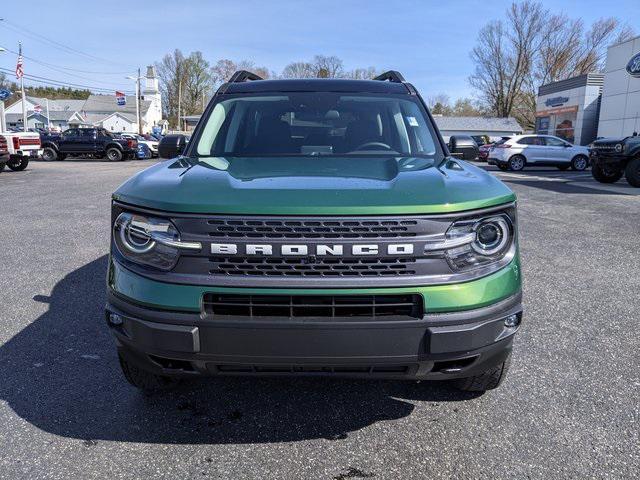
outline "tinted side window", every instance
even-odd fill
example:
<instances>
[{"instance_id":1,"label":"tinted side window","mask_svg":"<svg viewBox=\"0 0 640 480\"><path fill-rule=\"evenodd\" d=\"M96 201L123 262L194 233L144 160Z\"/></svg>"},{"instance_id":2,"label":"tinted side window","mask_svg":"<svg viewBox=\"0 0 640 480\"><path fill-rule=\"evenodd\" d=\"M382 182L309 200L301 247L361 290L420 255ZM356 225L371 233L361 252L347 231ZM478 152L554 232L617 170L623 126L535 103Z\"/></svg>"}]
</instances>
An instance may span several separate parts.
<instances>
[{"instance_id":1,"label":"tinted side window","mask_svg":"<svg viewBox=\"0 0 640 480\"><path fill-rule=\"evenodd\" d=\"M91 129L84 129L80 131L83 133L81 133L83 137L91 137L93 136L95 131Z\"/></svg>"},{"instance_id":2,"label":"tinted side window","mask_svg":"<svg viewBox=\"0 0 640 480\"><path fill-rule=\"evenodd\" d=\"M523 138L519 139L517 143L521 145L533 145L533 137L525 137Z\"/></svg>"},{"instance_id":3,"label":"tinted side window","mask_svg":"<svg viewBox=\"0 0 640 480\"><path fill-rule=\"evenodd\" d=\"M67 137L76 136L78 135L78 130L76 129L69 129L64 132L63 131L63 136Z\"/></svg>"},{"instance_id":4,"label":"tinted side window","mask_svg":"<svg viewBox=\"0 0 640 480\"><path fill-rule=\"evenodd\" d=\"M553 137L546 137L545 139L547 147L548 146L554 146L558 147L566 145L564 144L566 143L561 140Z\"/></svg>"}]
</instances>

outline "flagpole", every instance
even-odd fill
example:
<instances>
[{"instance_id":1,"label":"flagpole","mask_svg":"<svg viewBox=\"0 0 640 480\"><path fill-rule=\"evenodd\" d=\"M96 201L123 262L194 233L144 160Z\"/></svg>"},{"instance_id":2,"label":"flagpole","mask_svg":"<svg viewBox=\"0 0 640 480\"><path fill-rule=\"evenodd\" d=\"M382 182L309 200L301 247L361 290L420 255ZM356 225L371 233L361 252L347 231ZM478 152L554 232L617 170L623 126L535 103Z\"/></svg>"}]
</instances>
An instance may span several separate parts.
<instances>
[{"instance_id":1,"label":"flagpole","mask_svg":"<svg viewBox=\"0 0 640 480\"><path fill-rule=\"evenodd\" d=\"M49 105L48 98L46 98L46 103L47 121L47 130L51 131L50 130L50 120L49 109Z\"/></svg>"},{"instance_id":2,"label":"flagpole","mask_svg":"<svg viewBox=\"0 0 640 480\"><path fill-rule=\"evenodd\" d=\"M24 85L24 74L20 75L21 87L22 102L23 124L23 132L27 132L28 128L27 127L27 118L26 103ZM19 57L22 57L22 46L20 41L19 44Z\"/></svg>"}]
</instances>

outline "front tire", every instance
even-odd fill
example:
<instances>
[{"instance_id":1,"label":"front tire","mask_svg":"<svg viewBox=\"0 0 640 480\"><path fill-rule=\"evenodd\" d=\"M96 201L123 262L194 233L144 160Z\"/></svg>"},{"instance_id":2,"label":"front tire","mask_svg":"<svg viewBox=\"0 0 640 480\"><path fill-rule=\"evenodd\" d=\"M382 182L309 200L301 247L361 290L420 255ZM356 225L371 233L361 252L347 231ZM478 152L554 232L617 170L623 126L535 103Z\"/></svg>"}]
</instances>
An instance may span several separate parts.
<instances>
[{"instance_id":1,"label":"front tire","mask_svg":"<svg viewBox=\"0 0 640 480\"><path fill-rule=\"evenodd\" d=\"M591 169L592 177L597 181L601 183L609 184L617 182L623 176L623 172L620 168L612 167L606 168L599 164L594 164Z\"/></svg>"},{"instance_id":2,"label":"front tire","mask_svg":"<svg viewBox=\"0 0 640 480\"><path fill-rule=\"evenodd\" d=\"M586 156L582 155L578 155L572 159L571 164L571 169L575 171L584 171L588 166L588 159Z\"/></svg>"},{"instance_id":3,"label":"front tire","mask_svg":"<svg viewBox=\"0 0 640 480\"><path fill-rule=\"evenodd\" d=\"M521 155L515 155L509 159L508 166L510 170L515 171L521 171L524 169L526 162L526 158Z\"/></svg>"},{"instance_id":4,"label":"front tire","mask_svg":"<svg viewBox=\"0 0 640 480\"><path fill-rule=\"evenodd\" d=\"M6 165L13 171L21 171L25 170L29 163L29 158L27 157L22 156L18 161L11 161Z\"/></svg>"},{"instance_id":5,"label":"front tire","mask_svg":"<svg viewBox=\"0 0 640 480\"><path fill-rule=\"evenodd\" d=\"M59 155L57 151L54 148L50 147L44 147L42 156L43 160L48 161L62 160Z\"/></svg>"},{"instance_id":6,"label":"front tire","mask_svg":"<svg viewBox=\"0 0 640 480\"><path fill-rule=\"evenodd\" d=\"M459 389L463 391L474 392L485 392L483 391L494 389L500 386L507 374L510 364L511 355L510 352L506 359L501 363L477 375L470 377L458 379L454 381L454 385Z\"/></svg>"},{"instance_id":7,"label":"front tire","mask_svg":"<svg viewBox=\"0 0 640 480\"><path fill-rule=\"evenodd\" d=\"M108 160L114 162L123 160L123 155L122 151L117 148L113 147L109 148L106 152L106 156Z\"/></svg>"},{"instance_id":8,"label":"front tire","mask_svg":"<svg viewBox=\"0 0 640 480\"><path fill-rule=\"evenodd\" d=\"M626 167L625 172L625 177L628 183L634 187L640 187L640 157L637 157L629 162Z\"/></svg>"},{"instance_id":9,"label":"front tire","mask_svg":"<svg viewBox=\"0 0 640 480\"><path fill-rule=\"evenodd\" d=\"M152 393L170 389L175 387L181 382L177 379L155 374L142 369L132 364L119 355L119 361L124 377L130 384L146 393Z\"/></svg>"}]
</instances>

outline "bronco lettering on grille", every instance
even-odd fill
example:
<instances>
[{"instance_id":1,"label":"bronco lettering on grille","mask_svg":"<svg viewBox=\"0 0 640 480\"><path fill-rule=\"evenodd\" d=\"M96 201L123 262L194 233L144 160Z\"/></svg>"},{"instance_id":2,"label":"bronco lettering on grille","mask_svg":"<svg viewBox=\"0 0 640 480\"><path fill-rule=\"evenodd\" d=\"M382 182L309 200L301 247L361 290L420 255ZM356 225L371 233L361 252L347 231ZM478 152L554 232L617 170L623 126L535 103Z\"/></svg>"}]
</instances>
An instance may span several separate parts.
<instances>
[{"instance_id":1,"label":"bronco lettering on grille","mask_svg":"<svg viewBox=\"0 0 640 480\"><path fill-rule=\"evenodd\" d=\"M320 244L310 246L303 244L284 244L279 246L279 254L282 256L306 256L313 254L320 256L343 256L346 252L343 244L333 244L332 245ZM273 245L267 244L248 244L242 245L243 252L237 244L227 243L211 243L211 253L217 255L221 254L228 255L261 255L265 256L274 255L276 250ZM367 256L380 254L393 255L412 255L414 252L414 245L410 243L403 244L387 244L385 251L381 251L380 245L374 244L355 244L351 246L351 255L358 256Z\"/></svg>"}]
</instances>

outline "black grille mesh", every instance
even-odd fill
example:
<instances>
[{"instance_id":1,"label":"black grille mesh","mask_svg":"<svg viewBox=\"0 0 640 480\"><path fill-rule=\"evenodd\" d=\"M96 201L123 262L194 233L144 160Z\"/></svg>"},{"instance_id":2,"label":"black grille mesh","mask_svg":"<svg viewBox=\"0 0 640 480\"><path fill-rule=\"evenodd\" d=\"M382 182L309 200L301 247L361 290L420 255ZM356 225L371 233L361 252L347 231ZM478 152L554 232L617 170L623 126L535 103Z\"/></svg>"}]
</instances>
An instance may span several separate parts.
<instances>
[{"instance_id":1,"label":"black grille mesh","mask_svg":"<svg viewBox=\"0 0 640 480\"><path fill-rule=\"evenodd\" d=\"M248 295L207 293L203 298L204 315L221 316L266 317L286 317L290 318L313 317L365 317L373 319L380 317L398 317L421 318L424 311L422 297L416 294L397 295Z\"/></svg>"},{"instance_id":2,"label":"black grille mesh","mask_svg":"<svg viewBox=\"0 0 640 480\"><path fill-rule=\"evenodd\" d=\"M316 220L311 221L299 220L269 220L213 219L207 222L210 228L209 235L213 237L234 238L296 238L300 239L313 238L403 238L416 236L415 228L419 223L415 220L408 219L372 220Z\"/></svg>"},{"instance_id":3,"label":"black grille mesh","mask_svg":"<svg viewBox=\"0 0 640 480\"><path fill-rule=\"evenodd\" d=\"M356 277L371 276L375 277L384 276L416 275L416 271L412 268L416 261L414 257L382 258L334 258L314 257L312 261L307 258L269 257L210 257L212 267L209 273L215 275L246 276L303 276L330 277L345 276Z\"/></svg>"}]
</instances>

